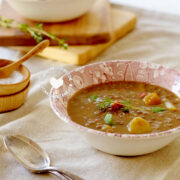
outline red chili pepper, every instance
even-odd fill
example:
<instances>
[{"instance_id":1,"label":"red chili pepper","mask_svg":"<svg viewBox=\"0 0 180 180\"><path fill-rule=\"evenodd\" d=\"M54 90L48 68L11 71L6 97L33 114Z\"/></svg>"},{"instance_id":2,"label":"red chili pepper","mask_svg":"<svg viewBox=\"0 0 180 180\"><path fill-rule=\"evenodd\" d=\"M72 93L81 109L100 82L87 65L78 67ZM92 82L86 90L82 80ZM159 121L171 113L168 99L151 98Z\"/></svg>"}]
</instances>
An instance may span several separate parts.
<instances>
[{"instance_id":1,"label":"red chili pepper","mask_svg":"<svg viewBox=\"0 0 180 180\"><path fill-rule=\"evenodd\" d=\"M144 92L141 93L140 94L139 92L138 97L142 99L143 98L148 94Z\"/></svg>"},{"instance_id":2,"label":"red chili pepper","mask_svg":"<svg viewBox=\"0 0 180 180\"><path fill-rule=\"evenodd\" d=\"M116 102L111 105L112 110L113 110L115 111L120 109L125 106L118 100L116 100Z\"/></svg>"}]
</instances>

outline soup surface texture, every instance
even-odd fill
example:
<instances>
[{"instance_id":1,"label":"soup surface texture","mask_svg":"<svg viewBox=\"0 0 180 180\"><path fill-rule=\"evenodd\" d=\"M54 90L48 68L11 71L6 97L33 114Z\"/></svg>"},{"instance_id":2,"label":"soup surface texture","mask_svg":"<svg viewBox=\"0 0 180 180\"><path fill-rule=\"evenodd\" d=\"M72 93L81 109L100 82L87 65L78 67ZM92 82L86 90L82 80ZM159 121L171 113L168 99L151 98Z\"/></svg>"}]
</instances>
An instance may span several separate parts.
<instances>
[{"instance_id":1,"label":"soup surface texture","mask_svg":"<svg viewBox=\"0 0 180 180\"><path fill-rule=\"evenodd\" d=\"M96 85L83 89L79 91L69 100L68 105L68 113L71 119L75 122L83 126L94 129L98 130L112 133L129 134L141 134L164 131L176 127L180 125L180 99L176 95L169 91L161 87L149 84L136 82L112 82L108 83Z\"/></svg>"}]
</instances>

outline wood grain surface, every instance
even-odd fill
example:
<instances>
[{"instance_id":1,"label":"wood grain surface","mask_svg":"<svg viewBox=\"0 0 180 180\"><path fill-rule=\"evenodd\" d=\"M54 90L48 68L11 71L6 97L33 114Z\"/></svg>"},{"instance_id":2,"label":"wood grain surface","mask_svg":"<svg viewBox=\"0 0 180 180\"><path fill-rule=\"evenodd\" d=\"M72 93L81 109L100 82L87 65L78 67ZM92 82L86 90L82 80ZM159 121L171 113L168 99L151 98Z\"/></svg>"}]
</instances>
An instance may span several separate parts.
<instances>
[{"instance_id":1,"label":"wood grain surface","mask_svg":"<svg viewBox=\"0 0 180 180\"><path fill-rule=\"evenodd\" d=\"M30 86L30 81L29 84L21 91L17 93L11 95L5 96L0 96L0 113L13 110L18 108L23 104L24 104L25 101L28 94L28 93Z\"/></svg>"},{"instance_id":2,"label":"wood grain surface","mask_svg":"<svg viewBox=\"0 0 180 180\"><path fill-rule=\"evenodd\" d=\"M77 19L71 21L60 23L44 23L44 29L49 32L56 35L61 38L66 38L68 43L71 44L78 45L103 43L109 41L111 37L111 28L110 5L108 0L97 0L89 12ZM15 29L10 29L0 28L0 46L27 45L33 45L37 43L27 34L19 31ZM22 23L26 23L30 25L34 25L37 23L24 18L16 12L7 4L5 0L4 0L0 8L0 16L16 19L15 20ZM56 42L51 42L51 45L56 45Z\"/></svg>"},{"instance_id":3,"label":"wood grain surface","mask_svg":"<svg viewBox=\"0 0 180 180\"><path fill-rule=\"evenodd\" d=\"M136 21L136 16L134 13L127 11L122 10L118 8L112 8L111 11L111 17L113 33L111 40L107 43L100 44L96 45L92 45L74 46L70 46L67 51L63 49L58 47L50 47L46 48L43 52L39 53L40 56L50 59L60 61L71 64L80 65L87 63L89 61L111 45L117 40L122 37L124 36L135 27ZM27 47L11 47L17 50L27 51L31 48Z\"/></svg>"}]
</instances>

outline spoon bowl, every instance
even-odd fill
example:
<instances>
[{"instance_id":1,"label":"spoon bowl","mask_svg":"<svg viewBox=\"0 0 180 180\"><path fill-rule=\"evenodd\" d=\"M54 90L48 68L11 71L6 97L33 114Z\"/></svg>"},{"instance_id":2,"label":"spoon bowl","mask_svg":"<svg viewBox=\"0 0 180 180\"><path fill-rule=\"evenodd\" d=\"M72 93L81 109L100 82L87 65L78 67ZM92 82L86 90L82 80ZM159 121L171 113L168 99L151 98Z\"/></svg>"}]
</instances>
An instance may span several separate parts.
<instances>
[{"instance_id":1,"label":"spoon bowl","mask_svg":"<svg viewBox=\"0 0 180 180\"><path fill-rule=\"evenodd\" d=\"M20 135L15 135L13 136L5 136L4 139L4 143L6 147L9 151L19 163L21 163L24 167L32 172L37 173L42 173L49 172L54 174L58 176L67 180L82 180L82 179L75 175L68 172L62 171L50 166L50 160L48 154L38 145L33 141L30 139L24 136Z\"/></svg>"},{"instance_id":2,"label":"spoon bowl","mask_svg":"<svg viewBox=\"0 0 180 180\"><path fill-rule=\"evenodd\" d=\"M6 143L6 148L13 154L17 161L19 161L23 166L29 170L34 172L40 169L44 169L46 167L50 166L50 160L47 153L40 148L40 146L39 146L31 140L25 137L20 135L15 135L17 136L6 136L4 139L5 145Z\"/></svg>"}]
</instances>

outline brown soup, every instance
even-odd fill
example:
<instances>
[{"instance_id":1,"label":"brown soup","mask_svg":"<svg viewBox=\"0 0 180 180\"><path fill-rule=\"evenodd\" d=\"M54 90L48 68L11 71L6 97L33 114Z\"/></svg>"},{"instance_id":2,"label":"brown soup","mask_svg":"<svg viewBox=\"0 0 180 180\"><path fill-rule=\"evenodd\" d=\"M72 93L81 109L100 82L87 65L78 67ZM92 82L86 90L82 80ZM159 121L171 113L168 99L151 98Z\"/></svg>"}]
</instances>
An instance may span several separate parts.
<instances>
[{"instance_id":1,"label":"brown soup","mask_svg":"<svg viewBox=\"0 0 180 180\"><path fill-rule=\"evenodd\" d=\"M164 131L176 127L180 125L180 99L176 95L169 91L161 87L149 84L136 82L112 82L108 83L96 85L83 89L79 91L69 100L68 105L68 113L71 119L75 122L83 126L98 130L113 133L130 134L140 134L156 132Z\"/></svg>"}]
</instances>

